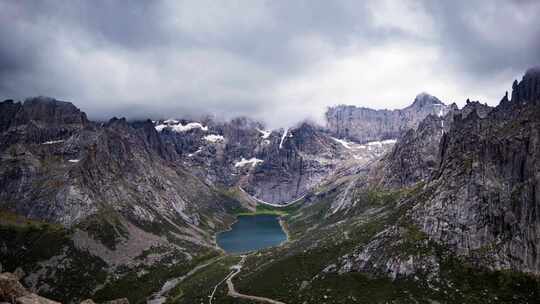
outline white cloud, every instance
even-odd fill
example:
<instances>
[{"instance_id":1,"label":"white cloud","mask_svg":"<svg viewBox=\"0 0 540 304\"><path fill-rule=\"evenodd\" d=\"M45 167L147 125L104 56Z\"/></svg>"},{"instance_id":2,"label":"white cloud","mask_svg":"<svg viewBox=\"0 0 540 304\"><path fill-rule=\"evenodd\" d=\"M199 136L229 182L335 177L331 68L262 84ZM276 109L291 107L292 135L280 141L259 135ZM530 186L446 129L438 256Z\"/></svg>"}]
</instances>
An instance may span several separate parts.
<instances>
[{"instance_id":1,"label":"white cloud","mask_svg":"<svg viewBox=\"0 0 540 304\"><path fill-rule=\"evenodd\" d=\"M0 18L0 36L4 42L0 47L0 68L0 96L8 98L22 98L34 95L45 95L70 100L87 112L92 119L123 115L133 118L157 118L212 114L226 118L243 115L263 120L272 128L287 127L303 119L321 120L325 107L341 103L378 108L399 108L407 106L419 92L426 91L447 102L462 104L467 97L496 104L514 79L523 73L523 66L534 64L529 53L539 32L537 13L540 6L533 3L525 7L511 3L496 3L453 4L448 2L396 1L281 2L251 1L165 1L138 7L139 3L117 5L113 1L89 5L74 2L28 5L24 2L0 3L0 15L9 10L8 18ZM135 17L145 17L139 24Z\"/></svg>"},{"instance_id":2,"label":"white cloud","mask_svg":"<svg viewBox=\"0 0 540 304\"><path fill-rule=\"evenodd\" d=\"M395 29L402 31L405 33L426 39L434 38L435 34L434 29L434 20L420 3L421 2L413 1L380 0L378 1L368 1L368 8L372 15L374 26L381 28L390 30Z\"/></svg>"}]
</instances>

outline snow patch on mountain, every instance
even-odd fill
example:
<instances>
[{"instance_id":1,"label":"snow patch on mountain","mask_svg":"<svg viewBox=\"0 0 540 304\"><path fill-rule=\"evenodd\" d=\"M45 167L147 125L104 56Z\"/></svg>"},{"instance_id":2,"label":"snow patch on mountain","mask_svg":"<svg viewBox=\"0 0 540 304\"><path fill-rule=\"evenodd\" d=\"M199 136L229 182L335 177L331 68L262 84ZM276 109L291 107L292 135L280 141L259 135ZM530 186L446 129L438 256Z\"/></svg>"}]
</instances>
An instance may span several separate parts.
<instances>
[{"instance_id":1,"label":"snow patch on mountain","mask_svg":"<svg viewBox=\"0 0 540 304\"><path fill-rule=\"evenodd\" d=\"M383 145L395 144L398 141L395 139L387 139L389 140L375 141L369 142L364 145L369 146L377 146L379 147Z\"/></svg>"},{"instance_id":2,"label":"snow patch on mountain","mask_svg":"<svg viewBox=\"0 0 540 304\"><path fill-rule=\"evenodd\" d=\"M160 124L160 125L155 126L156 131L159 132L160 132L164 129L168 127L168 126L164 124Z\"/></svg>"},{"instance_id":3,"label":"snow patch on mountain","mask_svg":"<svg viewBox=\"0 0 540 304\"><path fill-rule=\"evenodd\" d=\"M209 142L215 143L219 142L223 142L225 140L223 136L222 135L210 134L205 136L204 135L204 139Z\"/></svg>"},{"instance_id":4,"label":"snow patch on mountain","mask_svg":"<svg viewBox=\"0 0 540 304\"><path fill-rule=\"evenodd\" d=\"M208 127L204 126L200 123L196 122L192 122L185 125L180 124L172 126L171 129L175 132L185 132L194 129L198 128L202 130L203 131L208 131Z\"/></svg>"},{"instance_id":5,"label":"snow patch on mountain","mask_svg":"<svg viewBox=\"0 0 540 304\"><path fill-rule=\"evenodd\" d=\"M202 130L203 131L208 131L208 127L201 124L202 123L196 122L191 122L184 125L177 120L172 119L168 119L168 120L163 121L163 123L155 126L156 131L160 132L167 128L174 132L180 133L181 132L186 132L190 130L195 129L197 128Z\"/></svg>"},{"instance_id":6,"label":"snow patch on mountain","mask_svg":"<svg viewBox=\"0 0 540 304\"><path fill-rule=\"evenodd\" d=\"M177 124L179 123L179 121L171 118L166 120L163 123L168 125Z\"/></svg>"},{"instance_id":7,"label":"snow patch on mountain","mask_svg":"<svg viewBox=\"0 0 540 304\"><path fill-rule=\"evenodd\" d=\"M48 145L60 143L64 142L64 140L55 140L51 141L47 141L42 143L44 145Z\"/></svg>"},{"instance_id":8,"label":"snow patch on mountain","mask_svg":"<svg viewBox=\"0 0 540 304\"><path fill-rule=\"evenodd\" d=\"M246 159L242 157L240 161L238 161L235 163L235 167L242 167L246 165L251 164L252 167L254 167L258 164L263 162L263 160L253 157L249 159Z\"/></svg>"},{"instance_id":9,"label":"snow patch on mountain","mask_svg":"<svg viewBox=\"0 0 540 304\"><path fill-rule=\"evenodd\" d=\"M288 131L288 129L285 129L283 134L281 138L280 144L279 145L279 149L282 149L284 141L287 135Z\"/></svg>"},{"instance_id":10,"label":"snow patch on mountain","mask_svg":"<svg viewBox=\"0 0 540 304\"><path fill-rule=\"evenodd\" d=\"M266 139L271 135L272 131L266 130L262 130L258 128L256 130L262 134L261 138Z\"/></svg>"},{"instance_id":11,"label":"snow patch on mountain","mask_svg":"<svg viewBox=\"0 0 540 304\"><path fill-rule=\"evenodd\" d=\"M352 149L350 145L351 143L344 140L339 139L334 137L331 137L333 140L339 143L347 149Z\"/></svg>"},{"instance_id":12,"label":"snow patch on mountain","mask_svg":"<svg viewBox=\"0 0 540 304\"><path fill-rule=\"evenodd\" d=\"M194 153L190 153L189 152L188 157L192 157L197 154L201 152L202 152L202 148L199 147L198 150L197 149Z\"/></svg>"}]
</instances>

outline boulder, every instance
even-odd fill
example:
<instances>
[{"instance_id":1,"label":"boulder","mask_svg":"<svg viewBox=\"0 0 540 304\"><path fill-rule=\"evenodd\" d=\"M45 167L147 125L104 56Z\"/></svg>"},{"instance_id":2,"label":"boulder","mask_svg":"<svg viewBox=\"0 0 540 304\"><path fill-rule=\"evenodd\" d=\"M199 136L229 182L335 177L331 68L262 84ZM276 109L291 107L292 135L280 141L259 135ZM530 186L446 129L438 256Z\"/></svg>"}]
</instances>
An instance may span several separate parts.
<instances>
[{"instance_id":1,"label":"boulder","mask_svg":"<svg viewBox=\"0 0 540 304\"><path fill-rule=\"evenodd\" d=\"M91 299L87 299L83 301L79 304L97 304Z\"/></svg>"},{"instance_id":2,"label":"boulder","mask_svg":"<svg viewBox=\"0 0 540 304\"><path fill-rule=\"evenodd\" d=\"M15 302L17 304L60 304L60 302L57 302L40 296L36 294L27 294L27 295L20 297L17 298Z\"/></svg>"},{"instance_id":3,"label":"boulder","mask_svg":"<svg viewBox=\"0 0 540 304\"><path fill-rule=\"evenodd\" d=\"M18 267L18 269L17 267L13 273L18 279L18 280L22 280L24 278L25 274L24 270L20 267Z\"/></svg>"},{"instance_id":4,"label":"boulder","mask_svg":"<svg viewBox=\"0 0 540 304\"><path fill-rule=\"evenodd\" d=\"M12 302L15 299L25 295L29 294L25 287L20 283L18 277L11 273L0 273L0 301Z\"/></svg>"}]
</instances>

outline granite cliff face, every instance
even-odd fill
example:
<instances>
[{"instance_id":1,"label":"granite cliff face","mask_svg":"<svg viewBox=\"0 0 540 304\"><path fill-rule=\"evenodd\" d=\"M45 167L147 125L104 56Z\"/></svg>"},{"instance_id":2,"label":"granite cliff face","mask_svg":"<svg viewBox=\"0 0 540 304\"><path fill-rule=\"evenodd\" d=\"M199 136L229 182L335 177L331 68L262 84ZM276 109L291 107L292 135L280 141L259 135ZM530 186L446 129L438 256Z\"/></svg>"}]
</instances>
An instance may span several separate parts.
<instances>
[{"instance_id":1,"label":"granite cliff face","mask_svg":"<svg viewBox=\"0 0 540 304\"><path fill-rule=\"evenodd\" d=\"M409 187L419 182L429 180L440 163L439 146L440 141L443 136L445 127L444 125L446 118L429 114L419 125L416 130L412 129L408 131L400 138L399 143L395 145L391 152L385 155L383 159L374 166L371 170L371 183L387 188L396 189L405 187Z\"/></svg>"},{"instance_id":2,"label":"granite cliff face","mask_svg":"<svg viewBox=\"0 0 540 304\"><path fill-rule=\"evenodd\" d=\"M345 273L353 271L376 273L396 279L400 278L421 277L433 288L453 275L449 265L455 265L451 257L455 255L465 264L492 271L505 270L538 275L540 271L540 219L537 215L540 207L538 192L540 180L538 176L540 159L540 99L536 93L536 87L540 78L536 68L527 72L522 81L515 83L511 101L506 95L497 107L491 108L476 102L468 102L463 109L453 109L444 117L427 116L417 130L406 133L387 156L370 170L368 187L405 192L397 202L399 218L364 244L342 258L327 270Z\"/></svg>"},{"instance_id":3,"label":"granite cliff face","mask_svg":"<svg viewBox=\"0 0 540 304\"><path fill-rule=\"evenodd\" d=\"M195 223L200 215L190 215L192 207L204 208L209 206L184 203L194 198L192 189L180 188L179 180L189 181L189 175L185 169L168 160L175 158L174 151L167 150L150 121L131 126L123 119L114 118L104 125L90 123L82 112L69 103L52 100L31 99L22 103L5 102L0 105L14 112L10 117L3 117L1 173L2 181L0 196L3 209L7 209L29 218L59 223L69 227L97 212L104 206L108 206L127 215L144 220L163 213L155 214L155 209L169 209L173 218ZM192 178L195 186L207 190L211 197L212 191L203 183ZM143 208L138 213L135 206ZM147 213L147 218L140 216Z\"/></svg>"},{"instance_id":4,"label":"granite cliff face","mask_svg":"<svg viewBox=\"0 0 540 304\"><path fill-rule=\"evenodd\" d=\"M213 185L221 187L239 187L257 199L272 204L282 204L300 198L325 178L332 174L341 167L350 163L364 164L379 158L392 144L385 144L383 149L370 149L353 142L349 142L333 137L328 130L309 122L304 122L290 129L266 130L263 125L245 118L239 118L231 121L218 123L210 120L200 122L176 120L157 121L155 127L164 143L173 147L179 157L178 161L184 164L196 175Z\"/></svg>"},{"instance_id":5,"label":"granite cliff face","mask_svg":"<svg viewBox=\"0 0 540 304\"><path fill-rule=\"evenodd\" d=\"M537 215L540 204L538 197L540 160L540 100L537 89L540 78L538 72L534 78L534 70L527 72L521 82L515 87L512 100L504 103L492 110L486 117L482 119L475 110L466 117L455 120L452 129L442 139L440 148L441 162L437 174L433 179L430 186L433 195L423 204L414 209L415 217L420 227L431 239L445 244L460 255L470 257L483 266L495 269L507 269L540 274L540 220Z\"/></svg>"},{"instance_id":6,"label":"granite cliff face","mask_svg":"<svg viewBox=\"0 0 540 304\"><path fill-rule=\"evenodd\" d=\"M362 143L364 142L398 138L410 129L415 129L422 120L429 114L443 116L448 111L448 107L437 98L426 93L422 93L417 96L411 106L398 110L376 110L343 105L329 108L326 114L327 124L328 129L339 137L351 139Z\"/></svg>"}]
</instances>

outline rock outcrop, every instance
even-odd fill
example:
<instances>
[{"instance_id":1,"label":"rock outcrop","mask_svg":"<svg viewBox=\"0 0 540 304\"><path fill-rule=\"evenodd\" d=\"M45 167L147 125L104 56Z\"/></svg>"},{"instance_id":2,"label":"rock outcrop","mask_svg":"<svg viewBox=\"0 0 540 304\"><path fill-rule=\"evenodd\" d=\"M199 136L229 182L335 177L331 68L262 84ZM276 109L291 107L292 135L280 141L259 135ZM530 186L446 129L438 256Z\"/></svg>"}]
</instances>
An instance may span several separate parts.
<instances>
[{"instance_id":1,"label":"rock outcrop","mask_svg":"<svg viewBox=\"0 0 540 304\"><path fill-rule=\"evenodd\" d=\"M441 162L437 173L431 181L430 190L434 193L428 200L416 208L414 217L421 228L430 238L446 245L459 254L470 257L482 265L494 269L506 269L540 274L540 221L537 216L537 211L540 207L538 192L540 181L536 172L540 172L540 108L536 99L530 99L535 90L528 87L533 83L527 75L515 88L520 92L513 92L512 106L502 105L494 109L483 119L474 111L462 119L456 119L450 132L444 135L440 148Z\"/></svg>"},{"instance_id":2,"label":"rock outcrop","mask_svg":"<svg viewBox=\"0 0 540 304\"><path fill-rule=\"evenodd\" d=\"M368 243L342 258L337 269L342 272L357 271L386 274L393 278L419 275L438 276L440 263L451 254L481 269L508 270L518 273L540 274L540 202L538 190L540 186L540 99L535 99L537 79L536 68L528 71L521 82L515 82L511 101L506 94L498 107L492 108L476 102L468 102L462 110L453 109L444 117L427 116L417 130L408 132L393 149L370 173L370 185L392 190L414 189L407 198L398 203L401 216L396 222L373 237Z\"/></svg>"},{"instance_id":3,"label":"rock outcrop","mask_svg":"<svg viewBox=\"0 0 540 304\"><path fill-rule=\"evenodd\" d=\"M0 273L0 303L21 304L61 304L59 302L43 297L31 292L22 285L16 275L12 273L4 272L6 273ZM121 298L103 302L103 304L129 304L128 298ZM81 302L81 304L96 304L92 299L88 299Z\"/></svg>"},{"instance_id":4,"label":"rock outcrop","mask_svg":"<svg viewBox=\"0 0 540 304\"><path fill-rule=\"evenodd\" d=\"M437 98L426 93L417 95L412 105L400 110L376 110L343 105L329 108L326 114L327 124L327 128L338 137L351 139L361 143L389 139L394 139L399 137L410 129L415 129L422 120L427 116L431 114L433 115L444 116L449 108Z\"/></svg>"},{"instance_id":5,"label":"rock outcrop","mask_svg":"<svg viewBox=\"0 0 540 304\"><path fill-rule=\"evenodd\" d=\"M405 133L391 151L376 165L371 170L371 183L386 188L398 189L411 186L419 182L429 180L434 172L438 167L440 160L439 145L445 131L445 117L441 117L433 115L428 115L419 125L416 130L411 129Z\"/></svg>"},{"instance_id":6,"label":"rock outcrop","mask_svg":"<svg viewBox=\"0 0 540 304\"><path fill-rule=\"evenodd\" d=\"M6 273L0 273L0 302L8 302L13 303L17 299L30 293L19 281L19 278L15 274L4 272Z\"/></svg>"},{"instance_id":7,"label":"rock outcrop","mask_svg":"<svg viewBox=\"0 0 540 304\"><path fill-rule=\"evenodd\" d=\"M538 102L540 95L540 67L535 67L526 71L526 72L521 81L515 80L512 86L512 91L511 100L513 103L524 102Z\"/></svg>"}]
</instances>

